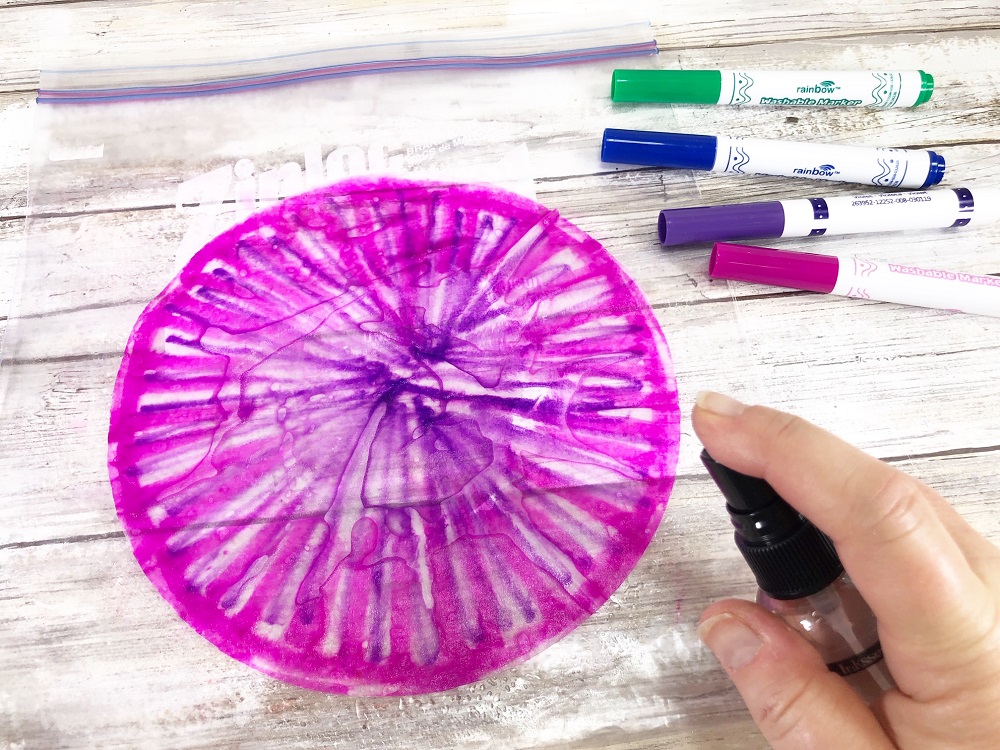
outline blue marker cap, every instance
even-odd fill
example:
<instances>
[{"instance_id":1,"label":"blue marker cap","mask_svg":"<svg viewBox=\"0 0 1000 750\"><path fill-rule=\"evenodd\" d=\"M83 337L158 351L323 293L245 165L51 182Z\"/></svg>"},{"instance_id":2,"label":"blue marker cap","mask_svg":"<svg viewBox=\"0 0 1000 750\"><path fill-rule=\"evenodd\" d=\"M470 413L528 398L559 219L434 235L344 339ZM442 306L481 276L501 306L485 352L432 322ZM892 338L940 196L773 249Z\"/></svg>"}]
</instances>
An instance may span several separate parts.
<instances>
[{"instance_id":1,"label":"blue marker cap","mask_svg":"<svg viewBox=\"0 0 1000 750\"><path fill-rule=\"evenodd\" d=\"M927 177L920 190L938 184L942 181L945 171L946 163L944 157L929 149L930 164Z\"/></svg>"},{"instance_id":2,"label":"blue marker cap","mask_svg":"<svg viewBox=\"0 0 1000 750\"><path fill-rule=\"evenodd\" d=\"M602 162L621 163L683 169L711 170L715 162L717 141L715 136L616 129L610 128L604 131L601 154Z\"/></svg>"}]
</instances>

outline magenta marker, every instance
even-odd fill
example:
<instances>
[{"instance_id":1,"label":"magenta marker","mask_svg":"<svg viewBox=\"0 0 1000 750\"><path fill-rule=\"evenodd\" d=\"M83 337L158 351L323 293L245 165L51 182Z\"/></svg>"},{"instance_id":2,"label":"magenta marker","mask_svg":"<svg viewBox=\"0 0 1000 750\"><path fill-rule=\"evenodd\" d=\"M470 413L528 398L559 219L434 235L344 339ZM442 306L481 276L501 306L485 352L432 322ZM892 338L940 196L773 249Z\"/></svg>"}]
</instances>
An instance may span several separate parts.
<instances>
[{"instance_id":1,"label":"magenta marker","mask_svg":"<svg viewBox=\"0 0 1000 750\"><path fill-rule=\"evenodd\" d=\"M903 304L1000 317L1000 278L874 261L716 242L710 256L709 279L724 279L776 285L795 289Z\"/></svg>"}]
</instances>

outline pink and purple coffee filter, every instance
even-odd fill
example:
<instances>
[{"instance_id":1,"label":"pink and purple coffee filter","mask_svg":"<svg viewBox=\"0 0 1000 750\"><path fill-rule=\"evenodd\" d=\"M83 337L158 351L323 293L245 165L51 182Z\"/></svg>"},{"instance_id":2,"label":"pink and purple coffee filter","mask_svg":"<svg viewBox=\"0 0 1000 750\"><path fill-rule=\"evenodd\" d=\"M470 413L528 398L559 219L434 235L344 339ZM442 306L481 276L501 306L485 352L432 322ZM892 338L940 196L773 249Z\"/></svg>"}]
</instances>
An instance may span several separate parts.
<instances>
[{"instance_id":1,"label":"pink and purple coffee filter","mask_svg":"<svg viewBox=\"0 0 1000 750\"><path fill-rule=\"evenodd\" d=\"M474 681L505 665L520 662L566 634L603 604L634 566L657 528L673 485L679 436L677 395L665 338L643 296L601 245L554 212L514 194L487 188L382 178L349 181L287 200L226 232L204 247L141 315L130 337L116 383L111 411L109 466L117 509L142 569L184 620L225 653L269 675L306 688L350 694L393 695L443 690Z\"/></svg>"}]
</instances>

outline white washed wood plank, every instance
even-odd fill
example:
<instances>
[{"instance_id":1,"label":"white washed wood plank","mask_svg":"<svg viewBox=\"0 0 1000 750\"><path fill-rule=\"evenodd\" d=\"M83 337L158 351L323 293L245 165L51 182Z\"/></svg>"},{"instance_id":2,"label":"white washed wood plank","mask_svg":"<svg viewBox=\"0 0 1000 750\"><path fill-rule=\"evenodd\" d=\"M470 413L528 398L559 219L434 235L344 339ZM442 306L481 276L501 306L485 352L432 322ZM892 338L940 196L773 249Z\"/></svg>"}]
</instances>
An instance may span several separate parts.
<instances>
[{"instance_id":1,"label":"white washed wood plank","mask_svg":"<svg viewBox=\"0 0 1000 750\"><path fill-rule=\"evenodd\" d=\"M24 216L27 204L27 192L28 158L32 128L34 101L34 94L20 93L18 94L0 94L0 219ZM0 21L2 21L2 11L0 11Z\"/></svg>"},{"instance_id":2,"label":"white washed wood plank","mask_svg":"<svg viewBox=\"0 0 1000 750\"><path fill-rule=\"evenodd\" d=\"M10 525L0 533L0 545L114 532L118 529L106 468L108 416L111 392L120 357L72 363L37 365L33 367L14 367L4 363L7 392L0 415L0 432L9 437L0 456L1 474L5 479L0 515Z\"/></svg>"},{"instance_id":3,"label":"white washed wood plank","mask_svg":"<svg viewBox=\"0 0 1000 750\"><path fill-rule=\"evenodd\" d=\"M781 42L787 40L840 38L858 36L880 37L909 32L936 32L977 29L992 30L997 26L994 10L988 3L965 5L954 1L924 4L897 0L876 5L860 1L811 3L807 6L788 0L749 4L733 0L709 0L709 2L670 4L668 13L653 18L662 47L669 49L680 47L725 47L753 43Z\"/></svg>"},{"instance_id":4,"label":"white washed wood plank","mask_svg":"<svg viewBox=\"0 0 1000 750\"><path fill-rule=\"evenodd\" d=\"M889 307L882 304L811 295L767 300L737 301L740 342L749 353L743 379L757 399L801 414L882 455L904 455L964 446L994 446L1000 444L1000 431L987 420L975 415L990 411L982 407L996 397L991 374L1000 371L1000 352L997 348L1000 319L968 316L957 321L956 314L918 308ZM906 438L894 437L905 423Z\"/></svg>"},{"instance_id":5,"label":"white washed wood plank","mask_svg":"<svg viewBox=\"0 0 1000 750\"><path fill-rule=\"evenodd\" d=\"M27 286L22 290L15 317L50 313L57 310L68 310L107 304L145 304L163 288L176 272L175 260L182 232L171 210L93 214L67 218L37 219L31 231L36 233L43 224L46 237L29 236L30 259L26 266Z\"/></svg>"},{"instance_id":6,"label":"white washed wood plank","mask_svg":"<svg viewBox=\"0 0 1000 750\"><path fill-rule=\"evenodd\" d=\"M961 28L941 28L918 33L899 31L882 35L877 28L850 38L817 38L800 41L784 41L769 39L758 42L737 38L739 43L731 46L668 48L661 50L660 57L664 67L741 69L828 70L898 70L921 69L934 75L936 83L935 98L947 87L969 85L982 73L991 73L989 62L998 29L972 30ZM938 81L938 75L946 74L947 81Z\"/></svg>"},{"instance_id":7,"label":"white washed wood plank","mask_svg":"<svg viewBox=\"0 0 1000 750\"><path fill-rule=\"evenodd\" d=\"M0 320L6 320L15 286L18 280L17 276L20 262L24 249L24 218L6 220L0 219Z\"/></svg>"},{"instance_id":8,"label":"white washed wood plank","mask_svg":"<svg viewBox=\"0 0 1000 750\"><path fill-rule=\"evenodd\" d=\"M9 316L12 310L12 297L20 288L24 247L24 219L0 219L0 361L6 350L4 345L9 345L6 336ZM0 373L0 407L3 401L3 375Z\"/></svg>"}]
</instances>

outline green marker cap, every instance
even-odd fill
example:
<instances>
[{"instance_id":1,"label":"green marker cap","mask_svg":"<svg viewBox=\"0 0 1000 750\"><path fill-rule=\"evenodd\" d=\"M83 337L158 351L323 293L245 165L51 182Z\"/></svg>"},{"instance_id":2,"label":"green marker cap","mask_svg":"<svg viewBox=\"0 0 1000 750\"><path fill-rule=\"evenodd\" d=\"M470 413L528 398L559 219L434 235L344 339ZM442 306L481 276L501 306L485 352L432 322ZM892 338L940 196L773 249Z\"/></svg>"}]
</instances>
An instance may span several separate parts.
<instances>
[{"instance_id":1,"label":"green marker cap","mask_svg":"<svg viewBox=\"0 0 1000 750\"><path fill-rule=\"evenodd\" d=\"M620 69L613 71L611 91L611 99L616 102L650 102L692 104L718 104L722 85L722 76L719 70L628 70Z\"/></svg>"},{"instance_id":2,"label":"green marker cap","mask_svg":"<svg viewBox=\"0 0 1000 750\"><path fill-rule=\"evenodd\" d=\"M934 81L933 76L920 69L919 73L921 80L921 88L919 96L913 106L918 106L928 101L932 95L934 87Z\"/></svg>"}]
</instances>

